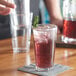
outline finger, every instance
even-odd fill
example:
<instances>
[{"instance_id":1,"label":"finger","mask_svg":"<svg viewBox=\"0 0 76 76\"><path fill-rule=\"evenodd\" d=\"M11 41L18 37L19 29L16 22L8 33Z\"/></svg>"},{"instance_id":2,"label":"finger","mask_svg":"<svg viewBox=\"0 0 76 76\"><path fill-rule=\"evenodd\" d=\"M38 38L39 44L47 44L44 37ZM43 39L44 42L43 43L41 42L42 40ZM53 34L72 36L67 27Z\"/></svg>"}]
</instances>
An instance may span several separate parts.
<instances>
[{"instance_id":1,"label":"finger","mask_svg":"<svg viewBox=\"0 0 76 76\"><path fill-rule=\"evenodd\" d=\"M60 34L61 33L58 27L57 32L57 34Z\"/></svg>"},{"instance_id":2,"label":"finger","mask_svg":"<svg viewBox=\"0 0 76 76\"><path fill-rule=\"evenodd\" d=\"M10 12L10 8L8 8L0 7L0 15L8 15Z\"/></svg>"},{"instance_id":3,"label":"finger","mask_svg":"<svg viewBox=\"0 0 76 76\"><path fill-rule=\"evenodd\" d=\"M9 13L9 11L3 11L5 12L0 12L0 15L8 15Z\"/></svg>"},{"instance_id":4,"label":"finger","mask_svg":"<svg viewBox=\"0 0 76 76\"><path fill-rule=\"evenodd\" d=\"M0 4L6 6L6 7L15 8L15 5L4 0L0 0Z\"/></svg>"},{"instance_id":5,"label":"finger","mask_svg":"<svg viewBox=\"0 0 76 76\"><path fill-rule=\"evenodd\" d=\"M0 15L7 15L11 12L9 10L7 11L0 11Z\"/></svg>"}]
</instances>

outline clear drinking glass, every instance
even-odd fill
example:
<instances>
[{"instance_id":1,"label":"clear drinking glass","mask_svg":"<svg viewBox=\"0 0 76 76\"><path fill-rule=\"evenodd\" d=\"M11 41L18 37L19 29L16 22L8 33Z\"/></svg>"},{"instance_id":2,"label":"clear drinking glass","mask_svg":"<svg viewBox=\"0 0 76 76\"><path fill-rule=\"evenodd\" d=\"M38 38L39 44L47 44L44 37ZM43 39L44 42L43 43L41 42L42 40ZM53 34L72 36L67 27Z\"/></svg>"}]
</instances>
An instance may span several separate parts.
<instances>
[{"instance_id":1,"label":"clear drinking glass","mask_svg":"<svg viewBox=\"0 0 76 76\"><path fill-rule=\"evenodd\" d=\"M10 17L11 29L12 39L13 51L16 52L28 52L30 49L30 45L31 31L31 25L30 10L30 0L7 0L10 1L12 3L16 4L16 8L11 11Z\"/></svg>"},{"instance_id":2,"label":"clear drinking glass","mask_svg":"<svg viewBox=\"0 0 76 76\"><path fill-rule=\"evenodd\" d=\"M48 71L54 64L55 49L55 43L57 35L57 26L52 24L46 24L48 25L44 24L39 24L39 26L35 28L33 28L34 43L35 56L36 64L36 70L39 71Z\"/></svg>"},{"instance_id":3,"label":"clear drinking glass","mask_svg":"<svg viewBox=\"0 0 76 76\"><path fill-rule=\"evenodd\" d=\"M64 21L63 32L62 41L66 43L76 43L76 0L63 0L63 15Z\"/></svg>"}]
</instances>

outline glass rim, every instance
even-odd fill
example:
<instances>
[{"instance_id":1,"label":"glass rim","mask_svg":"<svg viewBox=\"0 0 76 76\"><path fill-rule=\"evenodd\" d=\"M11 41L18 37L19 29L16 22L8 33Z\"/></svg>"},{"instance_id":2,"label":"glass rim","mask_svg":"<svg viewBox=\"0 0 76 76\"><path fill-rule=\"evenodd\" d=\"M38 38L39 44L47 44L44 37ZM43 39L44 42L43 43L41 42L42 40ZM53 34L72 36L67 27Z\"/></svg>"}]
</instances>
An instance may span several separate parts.
<instances>
[{"instance_id":1,"label":"glass rim","mask_svg":"<svg viewBox=\"0 0 76 76\"><path fill-rule=\"evenodd\" d=\"M37 27L49 26L51 27L49 28L41 28L44 29L52 30L57 29L57 25L53 24L37 24L40 26L34 27L33 28L34 30L38 29L42 29Z\"/></svg>"}]
</instances>

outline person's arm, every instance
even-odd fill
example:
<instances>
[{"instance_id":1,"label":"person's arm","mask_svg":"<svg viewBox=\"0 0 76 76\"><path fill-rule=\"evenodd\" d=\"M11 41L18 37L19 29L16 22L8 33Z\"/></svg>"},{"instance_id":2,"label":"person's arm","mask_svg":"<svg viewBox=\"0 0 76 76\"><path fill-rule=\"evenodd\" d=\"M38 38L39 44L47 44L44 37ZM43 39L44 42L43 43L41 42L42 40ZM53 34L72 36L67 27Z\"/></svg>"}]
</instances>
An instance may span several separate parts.
<instances>
[{"instance_id":1,"label":"person's arm","mask_svg":"<svg viewBox=\"0 0 76 76\"><path fill-rule=\"evenodd\" d=\"M60 27L58 28L61 28L63 24L63 20L61 15L60 6L59 2L60 4L59 0L44 0L46 6L49 14L50 16L51 23L56 24Z\"/></svg>"},{"instance_id":2,"label":"person's arm","mask_svg":"<svg viewBox=\"0 0 76 76\"><path fill-rule=\"evenodd\" d=\"M15 8L15 5L4 0L0 0L0 15L8 15L9 14L11 9L9 8Z\"/></svg>"}]
</instances>

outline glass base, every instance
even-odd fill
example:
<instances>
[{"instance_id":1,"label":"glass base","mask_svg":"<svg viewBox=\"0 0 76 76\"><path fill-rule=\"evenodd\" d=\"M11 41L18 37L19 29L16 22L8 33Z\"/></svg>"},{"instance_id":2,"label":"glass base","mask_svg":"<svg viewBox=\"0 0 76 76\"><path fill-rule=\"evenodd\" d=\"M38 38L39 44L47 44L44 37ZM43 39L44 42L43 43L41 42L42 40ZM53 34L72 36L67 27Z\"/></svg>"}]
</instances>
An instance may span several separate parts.
<instances>
[{"instance_id":1,"label":"glass base","mask_svg":"<svg viewBox=\"0 0 76 76\"><path fill-rule=\"evenodd\" d=\"M62 42L67 43L76 43L76 39L67 37L62 36L61 38Z\"/></svg>"},{"instance_id":2,"label":"glass base","mask_svg":"<svg viewBox=\"0 0 76 76\"><path fill-rule=\"evenodd\" d=\"M50 70L50 66L49 68L41 68L36 66L36 71L41 71L39 72L43 71L41 72L48 71Z\"/></svg>"}]
</instances>

